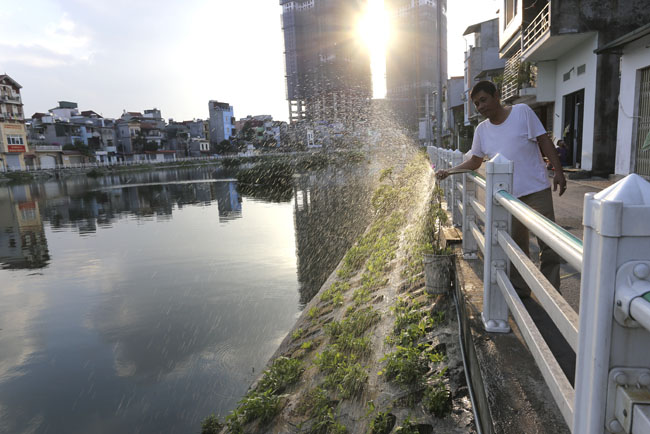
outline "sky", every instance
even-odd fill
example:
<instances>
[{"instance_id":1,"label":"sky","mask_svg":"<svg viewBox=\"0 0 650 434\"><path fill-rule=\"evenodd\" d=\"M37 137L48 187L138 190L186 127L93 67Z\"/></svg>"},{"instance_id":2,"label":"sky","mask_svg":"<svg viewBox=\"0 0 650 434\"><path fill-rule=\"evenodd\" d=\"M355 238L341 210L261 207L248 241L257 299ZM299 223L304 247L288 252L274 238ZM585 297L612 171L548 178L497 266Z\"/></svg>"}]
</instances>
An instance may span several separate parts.
<instances>
[{"instance_id":1,"label":"sky","mask_svg":"<svg viewBox=\"0 0 650 434\"><path fill-rule=\"evenodd\" d=\"M22 0L3 2L0 12L0 73L6 73L23 86L21 91L26 117L55 107L60 100L78 102L80 110L93 110L107 117L119 117L123 112L159 108L166 119L185 120L208 117L208 101L212 99L231 103L238 119L247 115L270 114L277 120L288 120L284 71L284 44L281 29L281 8L278 0L185 0L181 2L168 0ZM463 55L468 41L461 35L469 25L494 18L501 2L497 0L448 0L448 71L450 76L463 75Z\"/></svg>"}]
</instances>

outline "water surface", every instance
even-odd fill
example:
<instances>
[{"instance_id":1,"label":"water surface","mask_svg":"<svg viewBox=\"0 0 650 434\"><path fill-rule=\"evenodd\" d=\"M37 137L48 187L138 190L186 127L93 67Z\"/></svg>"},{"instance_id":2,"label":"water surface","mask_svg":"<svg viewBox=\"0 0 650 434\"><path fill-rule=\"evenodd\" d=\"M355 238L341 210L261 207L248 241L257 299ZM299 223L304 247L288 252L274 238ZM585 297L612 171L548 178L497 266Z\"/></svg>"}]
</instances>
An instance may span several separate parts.
<instances>
[{"instance_id":1,"label":"water surface","mask_svg":"<svg viewBox=\"0 0 650 434\"><path fill-rule=\"evenodd\" d=\"M328 171L299 178L288 196L240 195L232 172L194 169L114 176L97 179L75 178L21 186L0 186L0 432L104 433L127 432L198 432L201 420L213 411L224 416L236 404L292 326L305 303L313 296L365 223L367 215L367 185L357 172Z\"/></svg>"}]
</instances>

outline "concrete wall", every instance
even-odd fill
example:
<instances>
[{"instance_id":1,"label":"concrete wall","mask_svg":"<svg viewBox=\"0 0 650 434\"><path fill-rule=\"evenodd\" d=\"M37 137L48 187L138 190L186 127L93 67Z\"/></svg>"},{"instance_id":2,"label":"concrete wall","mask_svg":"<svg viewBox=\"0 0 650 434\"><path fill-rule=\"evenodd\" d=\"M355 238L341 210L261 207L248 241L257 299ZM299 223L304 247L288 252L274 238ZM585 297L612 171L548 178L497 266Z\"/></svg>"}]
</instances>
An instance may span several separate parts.
<instances>
[{"instance_id":1,"label":"concrete wall","mask_svg":"<svg viewBox=\"0 0 650 434\"><path fill-rule=\"evenodd\" d=\"M634 169L636 150L635 144L637 138L636 134L638 103L638 98L640 75L639 70L650 66L650 35L628 44L624 49L621 61L621 82L626 84L620 87L618 111L618 121L616 147L616 153L615 174L626 175L632 173Z\"/></svg>"},{"instance_id":2,"label":"concrete wall","mask_svg":"<svg viewBox=\"0 0 650 434\"><path fill-rule=\"evenodd\" d=\"M581 168L592 171L594 144L594 130L596 90L596 73L597 57L594 53L598 43L597 34L594 33L593 37L588 40L563 56L557 59L554 79L556 84L555 89L555 108L553 128L553 135L561 138L564 128L563 122L565 109L564 104L564 96L582 89L585 91L582 145L582 157ZM577 74L578 66L586 64L586 71L581 76ZM564 74L570 71L571 77L567 82L563 80ZM539 79L544 82L544 78L540 75Z\"/></svg>"}]
</instances>

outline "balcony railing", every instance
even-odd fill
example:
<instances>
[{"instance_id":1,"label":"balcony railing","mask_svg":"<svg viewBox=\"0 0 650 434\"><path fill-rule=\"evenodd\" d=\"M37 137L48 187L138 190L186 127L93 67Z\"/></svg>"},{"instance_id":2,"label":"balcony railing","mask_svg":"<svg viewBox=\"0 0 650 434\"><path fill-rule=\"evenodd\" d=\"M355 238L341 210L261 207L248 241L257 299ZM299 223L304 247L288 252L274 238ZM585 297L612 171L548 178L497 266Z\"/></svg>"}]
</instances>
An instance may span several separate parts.
<instances>
[{"instance_id":1,"label":"balcony railing","mask_svg":"<svg viewBox=\"0 0 650 434\"><path fill-rule=\"evenodd\" d=\"M0 98L0 102L6 102L17 103L21 103L21 99L20 96L13 96L5 95L1 95Z\"/></svg>"},{"instance_id":2,"label":"balcony railing","mask_svg":"<svg viewBox=\"0 0 650 434\"><path fill-rule=\"evenodd\" d=\"M483 259L483 311L481 315L485 330L490 333L508 333L511 314L571 432L575 434L607 433L650 433L650 360L647 355L650 343L650 215L650 184L638 175L630 175L599 194L587 193L584 198L584 242L538 213L510 194L514 164L498 154L487 163L485 178L474 172L461 174L461 179L451 176L441 182L453 223L462 227L462 249L466 260ZM581 275L580 310L578 315L511 238L511 220L513 216L549 246ZM527 309L512 285L507 272L513 267L520 273L561 334L576 354L575 385L570 383ZM463 162L463 153L429 146L428 153L435 168L449 168ZM484 202L476 195L479 187L484 193Z\"/></svg>"},{"instance_id":3,"label":"balcony railing","mask_svg":"<svg viewBox=\"0 0 650 434\"><path fill-rule=\"evenodd\" d=\"M519 83L518 82L519 71L521 62L521 51L517 51L512 57L507 60L504 70L504 75L501 93L502 100L506 101L510 98L516 97L518 94Z\"/></svg>"},{"instance_id":4,"label":"balcony railing","mask_svg":"<svg viewBox=\"0 0 650 434\"><path fill-rule=\"evenodd\" d=\"M62 146L60 145L32 145L31 148L36 152L61 152L62 150Z\"/></svg>"},{"instance_id":5,"label":"balcony railing","mask_svg":"<svg viewBox=\"0 0 650 434\"><path fill-rule=\"evenodd\" d=\"M523 30L522 45L522 52L524 52L539 40L550 28L550 0L527 28Z\"/></svg>"}]
</instances>

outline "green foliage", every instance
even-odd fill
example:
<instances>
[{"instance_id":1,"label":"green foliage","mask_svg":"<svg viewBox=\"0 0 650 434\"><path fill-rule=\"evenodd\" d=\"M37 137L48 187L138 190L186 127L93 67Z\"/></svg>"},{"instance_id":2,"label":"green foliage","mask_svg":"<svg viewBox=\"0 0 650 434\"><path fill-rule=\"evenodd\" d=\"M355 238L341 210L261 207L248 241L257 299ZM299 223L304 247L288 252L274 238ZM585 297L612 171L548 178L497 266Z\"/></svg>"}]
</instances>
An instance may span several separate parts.
<instances>
[{"instance_id":1,"label":"green foliage","mask_svg":"<svg viewBox=\"0 0 650 434\"><path fill-rule=\"evenodd\" d=\"M204 419L201 424L201 434L218 434L223 427L223 425L220 421L218 417L213 414Z\"/></svg>"},{"instance_id":2,"label":"green foliage","mask_svg":"<svg viewBox=\"0 0 650 434\"><path fill-rule=\"evenodd\" d=\"M310 340L305 342L301 345L301 349L308 351L312 350L313 346L313 341Z\"/></svg>"},{"instance_id":3,"label":"green foliage","mask_svg":"<svg viewBox=\"0 0 650 434\"><path fill-rule=\"evenodd\" d=\"M308 311L308 315L310 319L314 319L319 316L319 311L320 311L318 306L314 306Z\"/></svg>"},{"instance_id":4,"label":"green foliage","mask_svg":"<svg viewBox=\"0 0 650 434\"><path fill-rule=\"evenodd\" d=\"M389 179L392 185L393 183L394 185L393 176L394 169L395 168L392 167L381 170L379 178L379 182L383 182L387 179Z\"/></svg>"},{"instance_id":5,"label":"green foliage","mask_svg":"<svg viewBox=\"0 0 650 434\"><path fill-rule=\"evenodd\" d=\"M348 356L338 349L336 345L331 345L316 357L315 363L326 376L323 385L326 389L337 391L340 396L344 399L359 395L366 384L368 376L367 372L360 363L356 362L356 357L353 355Z\"/></svg>"},{"instance_id":6,"label":"green foliage","mask_svg":"<svg viewBox=\"0 0 650 434\"><path fill-rule=\"evenodd\" d=\"M425 408L431 413L439 418L443 418L450 413L452 406L451 394L449 390L442 380L438 380L434 385L431 385L426 388L422 402Z\"/></svg>"},{"instance_id":7,"label":"green foliage","mask_svg":"<svg viewBox=\"0 0 650 434\"><path fill-rule=\"evenodd\" d=\"M369 306L360 310L352 311L341 321L332 321L324 326L325 333L330 337L332 343L337 349L345 354L353 354L358 356L362 356L368 354L370 350L370 343L369 339L362 336L369 328L380 320L380 313Z\"/></svg>"},{"instance_id":8,"label":"green foliage","mask_svg":"<svg viewBox=\"0 0 650 434\"><path fill-rule=\"evenodd\" d=\"M394 426L396 421L396 417L392 414L388 412L380 412L374 418L370 425L370 434L389 434L392 430Z\"/></svg>"},{"instance_id":9,"label":"green foliage","mask_svg":"<svg viewBox=\"0 0 650 434\"><path fill-rule=\"evenodd\" d=\"M337 281L332 284L327 290L325 290L321 296L321 301L325 302L332 301L335 306L339 306L343 304L343 293L350 289L350 284L347 282L341 282Z\"/></svg>"},{"instance_id":10,"label":"green foliage","mask_svg":"<svg viewBox=\"0 0 650 434\"><path fill-rule=\"evenodd\" d=\"M238 407L227 416L226 421L229 432L236 433L241 433L245 424L257 419L262 423L268 422L276 415L280 408L280 398L278 394L282 393L287 387L297 382L304 371L302 364L299 360L279 356L272 364L270 368L265 371L261 379L254 390L248 392L238 404Z\"/></svg>"},{"instance_id":11,"label":"green foliage","mask_svg":"<svg viewBox=\"0 0 650 434\"><path fill-rule=\"evenodd\" d=\"M398 346L396 351L385 356L381 361L387 361L385 368L379 373L386 376L387 379L396 383L402 386L409 386L414 385L423 381L424 374L428 371L428 361L422 354L421 350L417 347L412 346L408 347Z\"/></svg>"},{"instance_id":12,"label":"green foliage","mask_svg":"<svg viewBox=\"0 0 650 434\"><path fill-rule=\"evenodd\" d=\"M300 360L287 358L288 357L280 357L274 360L270 368L266 370L256 389L263 391L270 391L275 394L283 392L288 386L293 384L298 381L304 369Z\"/></svg>"},{"instance_id":13,"label":"green foliage","mask_svg":"<svg viewBox=\"0 0 650 434\"><path fill-rule=\"evenodd\" d=\"M264 392L253 391L248 393L238 404L237 408L226 417L226 421L229 432L238 433L243 432L243 425L257 419L261 423L265 423L271 420L277 413L279 409L279 403L280 399L278 395L274 395L268 390Z\"/></svg>"},{"instance_id":14,"label":"green foliage","mask_svg":"<svg viewBox=\"0 0 650 434\"><path fill-rule=\"evenodd\" d=\"M335 413L335 403L329 399L325 390L320 387L318 387L309 393L306 401L301 405L301 409L309 414L313 420L306 432L309 434L342 434L347 433L346 427L341 424L336 420Z\"/></svg>"},{"instance_id":15,"label":"green foliage","mask_svg":"<svg viewBox=\"0 0 650 434\"><path fill-rule=\"evenodd\" d=\"M419 434L420 432L416 424L411 421L409 416L402 423L400 427L398 427L395 431L396 434Z\"/></svg>"},{"instance_id":16,"label":"green foliage","mask_svg":"<svg viewBox=\"0 0 650 434\"><path fill-rule=\"evenodd\" d=\"M292 340L297 340L301 338L304 334L304 329L302 328L297 328L292 334Z\"/></svg>"}]
</instances>

